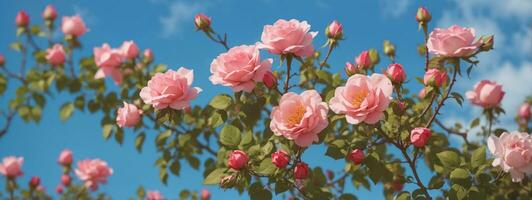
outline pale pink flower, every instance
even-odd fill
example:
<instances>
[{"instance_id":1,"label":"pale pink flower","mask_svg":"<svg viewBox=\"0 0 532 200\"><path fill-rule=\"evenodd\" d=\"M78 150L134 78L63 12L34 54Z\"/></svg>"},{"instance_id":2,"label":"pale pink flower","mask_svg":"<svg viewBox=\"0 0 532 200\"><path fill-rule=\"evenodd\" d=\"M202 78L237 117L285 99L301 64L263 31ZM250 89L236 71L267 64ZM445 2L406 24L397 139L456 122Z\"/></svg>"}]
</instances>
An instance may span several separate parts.
<instances>
[{"instance_id":1,"label":"pale pink flower","mask_svg":"<svg viewBox=\"0 0 532 200\"><path fill-rule=\"evenodd\" d=\"M89 159L85 160L77 161L77 169L75 169L75 173L80 180L84 182L85 187L89 188L94 191L98 189L98 185L106 183L109 176L113 175L113 169L108 166L106 162L99 159Z\"/></svg>"},{"instance_id":2,"label":"pale pink flower","mask_svg":"<svg viewBox=\"0 0 532 200\"><path fill-rule=\"evenodd\" d=\"M285 55L292 54L296 56L307 57L313 55L314 51L314 48L312 44L313 39L317 34L317 32L309 32L311 26L305 21L301 22L295 19L292 19L288 21L283 19L279 19L272 25L265 25L261 37L261 43L258 44L259 48L267 49L270 53L277 54L283 54Z\"/></svg>"},{"instance_id":3,"label":"pale pink flower","mask_svg":"<svg viewBox=\"0 0 532 200\"><path fill-rule=\"evenodd\" d=\"M457 25L454 25L446 29L442 29L438 28L434 29L431 33L427 43L427 47L430 53L440 56L451 57L467 57L472 54L480 47L481 43L475 40L475 30L472 28L464 28Z\"/></svg>"},{"instance_id":4,"label":"pale pink flower","mask_svg":"<svg viewBox=\"0 0 532 200\"><path fill-rule=\"evenodd\" d=\"M22 169L21 169L25 158L21 157L9 156L3 158L2 163L0 163L0 173L8 178L15 178L23 175Z\"/></svg>"},{"instance_id":5,"label":"pale pink flower","mask_svg":"<svg viewBox=\"0 0 532 200\"><path fill-rule=\"evenodd\" d=\"M493 81L483 80L475 84L473 91L467 91L465 95L468 100L475 105L480 106L484 108L492 108L500 105L505 93L502 89L502 85L500 85Z\"/></svg>"},{"instance_id":6,"label":"pale pink flower","mask_svg":"<svg viewBox=\"0 0 532 200\"><path fill-rule=\"evenodd\" d=\"M510 173L513 182L519 182L527 175L532 174L532 137L529 133L515 131L510 133L504 132L499 137L492 135L488 138L487 143L488 148L495 158L492 163L493 167L500 166L503 171Z\"/></svg>"},{"instance_id":7,"label":"pale pink flower","mask_svg":"<svg viewBox=\"0 0 532 200\"><path fill-rule=\"evenodd\" d=\"M116 121L119 127L133 127L139 122L141 118L142 110L140 110L133 104L129 104L125 102L123 102L123 107L117 110L117 114Z\"/></svg>"},{"instance_id":8,"label":"pale pink flower","mask_svg":"<svg viewBox=\"0 0 532 200\"><path fill-rule=\"evenodd\" d=\"M79 15L74 15L76 16L64 16L62 20L62 23L61 28L63 32L65 35L69 35L77 37L79 37L86 33L88 30L85 25L84 21L82 19Z\"/></svg>"}]
</instances>

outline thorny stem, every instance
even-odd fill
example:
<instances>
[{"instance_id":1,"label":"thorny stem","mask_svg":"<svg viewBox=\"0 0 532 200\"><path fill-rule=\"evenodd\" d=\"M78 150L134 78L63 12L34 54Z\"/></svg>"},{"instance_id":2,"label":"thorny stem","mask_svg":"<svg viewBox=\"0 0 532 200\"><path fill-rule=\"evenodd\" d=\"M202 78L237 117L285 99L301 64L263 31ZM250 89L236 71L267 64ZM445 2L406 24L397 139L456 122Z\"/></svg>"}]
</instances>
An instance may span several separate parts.
<instances>
[{"instance_id":1,"label":"thorny stem","mask_svg":"<svg viewBox=\"0 0 532 200\"><path fill-rule=\"evenodd\" d=\"M442 106L443 107L445 100L448 98L453 86L456 81L456 76L460 67L460 62L458 59L455 63L454 71L453 72L453 76L450 84L448 87L446 92L442 98L439 102L432 116L425 126L425 128L429 128L435 119L438 114L438 113Z\"/></svg>"}]
</instances>

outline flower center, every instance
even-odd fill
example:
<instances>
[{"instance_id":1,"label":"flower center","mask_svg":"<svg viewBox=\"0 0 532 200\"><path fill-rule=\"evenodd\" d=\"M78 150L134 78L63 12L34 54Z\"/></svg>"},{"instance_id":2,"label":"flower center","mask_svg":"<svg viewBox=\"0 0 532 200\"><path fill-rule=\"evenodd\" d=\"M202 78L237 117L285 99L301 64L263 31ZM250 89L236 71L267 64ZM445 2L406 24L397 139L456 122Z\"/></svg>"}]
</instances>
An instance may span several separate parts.
<instances>
[{"instance_id":1,"label":"flower center","mask_svg":"<svg viewBox=\"0 0 532 200\"><path fill-rule=\"evenodd\" d=\"M295 113L291 113L288 118L287 121L289 127L292 127L297 124L301 121L303 117L305 112L305 108L304 107L300 105L294 112Z\"/></svg>"},{"instance_id":2,"label":"flower center","mask_svg":"<svg viewBox=\"0 0 532 200\"><path fill-rule=\"evenodd\" d=\"M358 108L359 108L361 104L367 96L368 95L368 91L366 90L361 90L360 92L356 93L352 100L352 102L351 102L353 107Z\"/></svg>"}]
</instances>

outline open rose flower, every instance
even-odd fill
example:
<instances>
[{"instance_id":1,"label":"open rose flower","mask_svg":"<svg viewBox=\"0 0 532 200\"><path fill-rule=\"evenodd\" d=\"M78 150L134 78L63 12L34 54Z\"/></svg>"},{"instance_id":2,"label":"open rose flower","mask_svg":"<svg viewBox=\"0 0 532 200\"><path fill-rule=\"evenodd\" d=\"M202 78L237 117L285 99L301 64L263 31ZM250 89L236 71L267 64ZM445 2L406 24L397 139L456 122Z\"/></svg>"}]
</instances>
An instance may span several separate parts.
<instances>
[{"instance_id":1,"label":"open rose flower","mask_svg":"<svg viewBox=\"0 0 532 200\"><path fill-rule=\"evenodd\" d=\"M116 84L120 84L122 80L122 75L119 68L122 63L123 59L121 50L116 49L112 49L107 43L103 43L102 47L95 47L93 51L95 64L100 68L96 73L94 78L97 79L103 78L108 76L112 77Z\"/></svg>"},{"instance_id":2,"label":"open rose flower","mask_svg":"<svg viewBox=\"0 0 532 200\"><path fill-rule=\"evenodd\" d=\"M310 145L315 141L317 142L319 133L328 126L328 120L327 115L328 111L328 107L316 90L307 90L300 94L290 92L283 95L279 102L279 106L273 107L270 117L271 117L270 129L277 135L285 137L290 140L294 140L297 145L302 147L306 147Z\"/></svg>"},{"instance_id":3,"label":"open rose flower","mask_svg":"<svg viewBox=\"0 0 532 200\"><path fill-rule=\"evenodd\" d=\"M261 37L261 43L258 44L260 49L261 48L267 49L270 53L277 54L292 54L296 56L306 57L311 56L314 52L314 48L312 44L313 39L317 34L317 32L309 32L311 26L305 21L301 22L295 19L288 20L280 19L272 25L265 25Z\"/></svg>"},{"instance_id":4,"label":"open rose flower","mask_svg":"<svg viewBox=\"0 0 532 200\"><path fill-rule=\"evenodd\" d=\"M251 92L254 88L256 82L263 82L264 75L271 70L272 59L269 59L261 61L259 50L255 45L243 45L231 48L228 52L220 54L217 58L213 60L210 67L210 71L212 74L209 78L212 83L231 87L234 92L244 91Z\"/></svg>"},{"instance_id":5,"label":"open rose flower","mask_svg":"<svg viewBox=\"0 0 532 200\"><path fill-rule=\"evenodd\" d=\"M60 44L54 44L53 47L46 50L46 58L48 62L50 64L55 66L64 64L65 58L65 53L62 45Z\"/></svg>"},{"instance_id":6,"label":"open rose flower","mask_svg":"<svg viewBox=\"0 0 532 200\"><path fill-rule=\"evenodd\" d=\"M133 127L139 122L141 118L142 110L140 110L133 104L129 104L125 102L123 102L124 107L117 109L117 114L116 121L119 127L125 127L123 126L129 127Z\"/></svg>"},{"instance_id":7,"label":"open rose flower","mask_svg":"<svg viewBox=\"0 0 532 200\"><path fill-rule=\"evenodd\" d=\"M481 43L475 40L475 30L472 28L464 28L457 25L454 25L446 29L442 29L438 28L434 29L431 33L427 43L427 47L430 53L440 56L451 57L467 57L472 54L480 47Z\"/></svg>"},{"instance_id":8,"label":"open rose flower","mask_svg":"<svg viewBox=\"0 0 532 200\"><path fill-rule=\"evenodd\" d=\"M502 85L497 84L496 82L487 80L483 80L475 84L473 91L466 92L466 98L470 101L475 105L480 106L484 108L491 108L495 107L499 105L503 98L505 93L502 89Z\"/></svg>"},{"instance_id":9,"label":"open rose flower","mask_svg":"<svg viewBox=\"0 0 532 200\"><path fill-rule=\"evenodd\" d=\"M493 135L488 138L487 145L490 151L495 157L492 164L494 167L499 166L501 167L503 171L510 173L513 182L519 182L528 174L532 174L532 137L529 133L515 131L510 133L504 132L498 137Z\"/></svg>"},{"instance_id":10,"label":"open rose flower","mask_svg":"<svg viewBox=\"0 0 532 200\"><path fill-rule=\"evenodd\" d=\"M393 89L392 83L385 75L379 74L372 74L371 76L367 76L359 74L355 74L349 78L344 86L336 88L334 97L329 102L331 109L338 114L345 114L347 122L353 124L358 124L362 122L369 124L375 124L384 117L384 112L388 106L391 100L391 96Z\"/></svg>"},{"instance_id":11,"label":"open rose flower","mask_svg":"<svg viewBox=\"0 0 532 200\"><path fill-rule=\"evenodd\" d=\"M15 178L23 175L22 168L21 170L23 163L24 159L25 158L21 157L8 156L8 157L3 158L2 163L0 163L0 173L8 178Z\"/></svg>"},{"instance_id":12,"label":"open rose flower","mask_svg":"<svg viewBox=\"0 0 532 200\"><path fill-rule=\"evenodd\" d=\"M84 185L94 191L98 189L98 185L106 183L109 176L113 175L113 169L108 166L106 162L99 159L88 159L86 160L82 160L77 162L77 169L75 169L75 173L80 180L84 182Z\"/></svg>"},{"instance_id":13,"label":"open rose flower","mask_svg":"<svg viewBox=\"0 0 532 200\"><path fill-rule=\"evenodd\" d=\"M199 87L191 87L194 78L193 71L183 67L180 67L177 71L169 70L164 73L157 73L148 81L148 85L141 90L140 95L144 103L152 105L155 109L163 109L169 107L178 110L189 107L189 102L197 97L198 93L202 91Z\"/></svg>"},{"instance_id":14,"label":"open rose flower","mask_svg":"<svg viewBox=\"0 0 532 200\"><path fill-rule=\"evenodd\" d=\"M77 37L79 37L86 33L88 30L85 25L84 21L82 19L79 15L74 15L76 16L64 16L62 20L62 23L61 28L63 32L65 35L69 35Z\"/></svg>"}]
</instances>

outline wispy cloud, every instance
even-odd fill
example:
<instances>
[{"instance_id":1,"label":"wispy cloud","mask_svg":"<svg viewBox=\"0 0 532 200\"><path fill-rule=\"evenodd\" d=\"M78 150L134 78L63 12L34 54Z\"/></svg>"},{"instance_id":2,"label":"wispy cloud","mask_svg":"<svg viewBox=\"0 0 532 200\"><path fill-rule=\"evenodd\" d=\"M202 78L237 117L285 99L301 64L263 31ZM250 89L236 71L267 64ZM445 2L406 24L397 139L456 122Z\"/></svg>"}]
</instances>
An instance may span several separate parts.
<instances>
[{"instance_id":1,"label":"wispy cloud","mask_svg":"<svg viewBox=\"0 0 532 200\"><path fill-rule=\"evenodd\" d=\"M381 12L384 16L389 17L396 17L400 16L406 12L409 6L413 1L411 0L380 0L379 3L380 4L382 9Z\"/></svg>"},{"instance_id":2,"label":"wispy cloud","mask_svg":"<svg viewBox=\"0 0 532 200\"><path fill-rule=\"evenodd\" d=\"M167 15L160 17L160 21L162 28L162 37L166 38L174 36L180 33L183 25L187 23L192 24L193 17L197 13L205 10L205 7L196 3L187 3L180 1L174 1L169 6L169 12Z\"/></svg>"}]
</instances>

